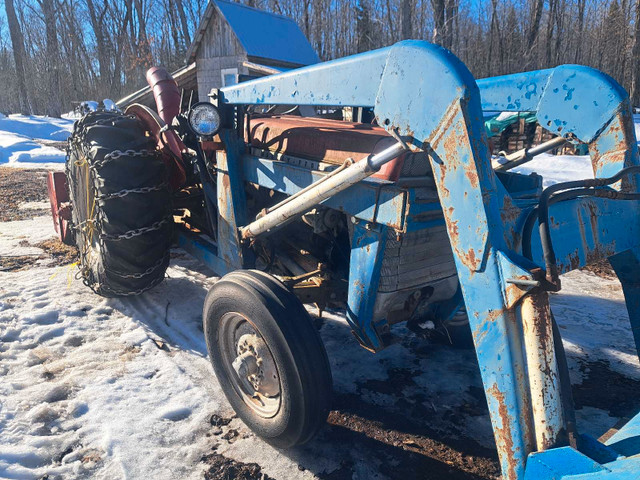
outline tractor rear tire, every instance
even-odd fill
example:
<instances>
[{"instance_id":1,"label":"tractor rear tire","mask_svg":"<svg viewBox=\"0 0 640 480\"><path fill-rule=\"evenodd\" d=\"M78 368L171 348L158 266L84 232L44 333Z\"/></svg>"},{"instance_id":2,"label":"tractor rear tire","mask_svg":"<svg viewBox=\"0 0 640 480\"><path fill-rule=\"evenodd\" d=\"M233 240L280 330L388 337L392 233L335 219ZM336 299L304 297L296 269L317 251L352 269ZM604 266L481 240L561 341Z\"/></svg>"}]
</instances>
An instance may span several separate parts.
<instances>
[{"instance_id":1,"label":"tractor rear tire","mask_svg":"<svg viewBox=\"0 0 640 480\"><path fill-rule=\"evenodd\" d=\"M155 145L136 118L114 112L98 111L90 113L76 122L68 143L66 170L72 208L72 218L76 242L80 255L80 270L84 283L100 295L107 297L137 295L155 286L163 280L169 261L169 251L172 241L173 226L171 200L165 164L156 152Z\"/></svg>"},{"instance_id":2,"label":"tractor rear tire","mask_svg":"<svg viewBox=\"0 0 640 480\"><path fill-rule=\"evenodd\" d=\"M330 406L332 383L331 371L324 345L305 308L294 294L272 276L256 270L237 270L223 277L211 289L206 298L203 313L203 327L209 355L217 378L227 398L238 415L248 427L267 442L279 448L288 448L308 442L326 421Z\"/></svg>"}]
</instances>

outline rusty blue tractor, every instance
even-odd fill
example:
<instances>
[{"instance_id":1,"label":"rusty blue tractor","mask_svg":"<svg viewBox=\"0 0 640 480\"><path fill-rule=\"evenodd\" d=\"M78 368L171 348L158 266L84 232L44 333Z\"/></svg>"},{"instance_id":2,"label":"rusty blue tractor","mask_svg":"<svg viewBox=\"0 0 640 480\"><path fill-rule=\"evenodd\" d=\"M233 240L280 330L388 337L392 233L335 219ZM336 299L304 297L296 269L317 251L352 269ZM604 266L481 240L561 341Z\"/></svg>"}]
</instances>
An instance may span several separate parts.
<instances>
[{"instance_id":1,"label":"rusty blue tractor","mask_svg":"<svg viewBox=\"0 0 640 480\"><path fill-rule=\"evenodd\" d=\"M324 423L330 404L331 375L323 344L303 304L344 308L353 334L362 346L376 353L393 342L393 324L405 322L418 331L427 325L471 341L476 351L504 479L640 479L640 416L635 417L604 444L577 431L563 345L549 307L548 294L561 289L560 274L608 258L622 283L636 345L640 351L640 165L628 93L599 70L573 65L476 81L463 63L447 50L422 41L405 41L390 47L213 90L209 100L181 111L180 95L173 79L162 69L152 69L147 75L156 97L158 112L137 104L124 112L96 111L79 120L70 139L66 177L69 199L58 178L51 178L52 203L58 229L80 249L82 278L100 295L136 295L162 281L173 241L223 277L210 290L204 308L204 332L216 375L234 409L250 428L275 446L287 447L308 441ZM541 126L558 136L546 143L492 162L484 126L486 112L534 112ZM556 184L543 190L541 176L515 174L509 169L565 142L588 144L595 178Z\"/></svg>"}]
</instances>

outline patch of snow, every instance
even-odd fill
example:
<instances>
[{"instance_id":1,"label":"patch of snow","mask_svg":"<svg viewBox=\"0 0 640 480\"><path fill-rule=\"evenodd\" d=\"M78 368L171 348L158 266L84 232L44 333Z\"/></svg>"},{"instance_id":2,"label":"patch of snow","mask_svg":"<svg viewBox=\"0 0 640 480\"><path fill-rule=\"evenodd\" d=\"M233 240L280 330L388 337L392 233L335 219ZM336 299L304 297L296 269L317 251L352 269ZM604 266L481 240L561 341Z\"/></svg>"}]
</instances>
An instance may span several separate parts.
<instances>
[{"instance_id":1,"label":"patch of snow","mask_svg":"<svg viewBox=\"0 0 640 480\"><path fill-rule=\"evenodd\" d=\"M28 210L32 209L36 210L41 209L49 209L50 207L50 202L48 201L31 201L29 202L25 202L20 204L18 208L21 210Z\"/></svg>"},{"instance_id":2,"label":"patch of snow","mask_svg":"<svg viewBox=\"0 0 640 480\"><path fill-rule=\"evenodd\" d=\"M23 166L35 163L42 168L42 164L65 163L65 153L57 148L39 143L38 141L65 141L71 133L74 124L70 119L19 115L10 115L0 118L0 164L7 164L13 166Z\"/></svg>"},{"instance_id":3,"label":"patch of snow","mask_svg":"<svg viewBox=\"0 0 640 480\"><path fill-rule=\"evenodd\" d=\"M503 121L511 118L515 116L518 116L518 112L501 112L496 118L497 121Z\"/></svg>"},{"instance_id":4,"label":"patch of snow","mask_svg":"<svg viewBox=\"0 0 640 480\"><path fill-rule=\"evenodd\" d=\"M56 141L66 141L73 128L73 122L68 119L62 118L55 118L44 116L31 116L16 114L12 114L8 116L0 119L0 131L16 134L29 138Z\"/></svg>"},{"instance_id":5,"label":"patch of snow","mask_svg":"<svg viewBox=\"0 0 640 480\"><path fill-rule=\"evenodd\" d=\"M588 179L594 178L590 156L553 155L545 153L535 157L533 160L521 166L512 169L513 172L528 175L532 173L537 173L543 177L543 186L544 188L557 183L575 180Z\"/></svg>"}]
</instances>

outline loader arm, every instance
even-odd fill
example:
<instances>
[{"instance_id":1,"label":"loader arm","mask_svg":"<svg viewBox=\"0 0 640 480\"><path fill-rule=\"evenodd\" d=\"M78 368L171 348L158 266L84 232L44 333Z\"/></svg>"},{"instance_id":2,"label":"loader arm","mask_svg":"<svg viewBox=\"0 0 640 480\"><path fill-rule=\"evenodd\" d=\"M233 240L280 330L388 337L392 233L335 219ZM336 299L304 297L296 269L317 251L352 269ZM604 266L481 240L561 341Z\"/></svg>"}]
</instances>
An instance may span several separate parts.
<instances>
[{"instance_id":1,"label":"loader arm","mask_svg":"<svg viewBox=\"0 0 640 480\"><path fill-rule=\"evenodd\" d=\"M378 124L393 134L409 138L413 147L428 153L473 335L504 478L511 480L530 478L536 468L536 478L559 478L563 475L600 471L607 455L599 457L592 448L581 452L568 446L568 424L562 397L548 299L544 284L545 255L535 228L531 240L531 260L522 256L523 227L536 202L514 199L493 170L483 123L483 110L536 111L541 125L564 136L572 135L588 143L596 177L608 177L627 167L638 165L638 153L627 93L613 80L593 69L572 66L476 81L468 70L452 53L426 42L404 41L391 47L220 89L215 100L220 106L274 104L373 107ZM609 257L623 284L632 326L639 343L640 307L639 245L640 241L640 205L637 200L620 201L602 198L579 197L550 205L551 234L560 273ZM355 229L363 243L352 247L368 249L352 256L351 274L367 285L376 276L375 259L384 239L378 230ZM363 324L371 309L365 291L352 288L349 294L348 318L355 324ZM230 141L226 147L227 184L237 189L241 183L239 163L243 147ZM242 205L234 205L234 194L221 192L232 223L229 231L239 232ZM636 193L636 176L631 174L613 188ZM568 459L556 462L541 475L544 454ZM601 446L609 455L614 450Z\"/></svg>"}]
</instances>

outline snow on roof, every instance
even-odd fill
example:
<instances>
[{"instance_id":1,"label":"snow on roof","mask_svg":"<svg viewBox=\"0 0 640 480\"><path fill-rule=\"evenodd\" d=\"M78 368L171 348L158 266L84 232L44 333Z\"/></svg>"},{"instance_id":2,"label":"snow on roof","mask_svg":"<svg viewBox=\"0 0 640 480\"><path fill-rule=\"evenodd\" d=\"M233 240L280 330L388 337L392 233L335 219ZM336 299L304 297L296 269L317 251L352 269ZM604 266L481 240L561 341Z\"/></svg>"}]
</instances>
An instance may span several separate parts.
<instances>
[{"instance_id":1,"label":"snow on roof","mask_svg":"<svg viewBox=\"0 0 640 480\"><path fill-rule=\"evenodd\" d=\"M193 60L213 13L213 9L217 8L234 32L249 57L274 60L299 65L309 65L319 62L319 57L295 21L288 17L268 12L236 3L220 0L212 0L208 5L194 40L187 54L189 62Z\"/></svg>"}]
</instances>

